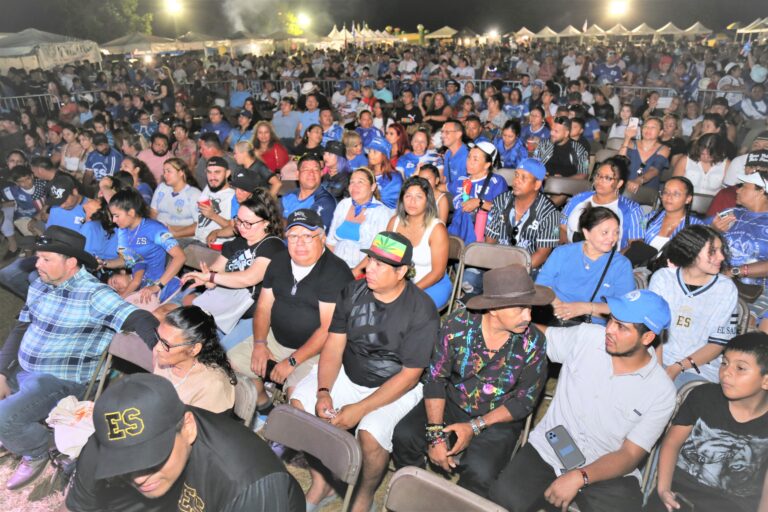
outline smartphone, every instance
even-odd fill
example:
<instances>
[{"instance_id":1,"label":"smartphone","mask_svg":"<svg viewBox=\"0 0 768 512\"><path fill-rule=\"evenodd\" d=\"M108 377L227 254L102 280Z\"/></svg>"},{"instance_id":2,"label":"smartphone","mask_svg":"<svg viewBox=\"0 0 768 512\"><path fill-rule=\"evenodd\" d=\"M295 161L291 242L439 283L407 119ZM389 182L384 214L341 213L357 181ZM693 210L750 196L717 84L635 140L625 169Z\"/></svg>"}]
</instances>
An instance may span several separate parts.
<instances>
[{"instance_id":1,"label":"smartphone","mask_svg":"<svg viewBox=\"0 0 768 512\"><path fill-rule=\"evenodd\" d=\"M680 505L678 512L694 512L695 508L694 504L690 501L683 495L679 493L675 493L675 498Z\"/></svg>"},{"instance_id":2,"label":"smartphone","mask_svg":"<svg viewBox=\"0 0 768 512\"><path fill-rule=\"evenodd\" d=\"M562 464L564 469L567 471L583 466L586 461L584 456L566 429L561 424L546 432L545 437Z\"/></svg>"},{"instance_id":3,"label":"smartphone","mask_svg":"<svg viewBox=\"0 0 768 512\"><path fill-rule=\"evenodd\" d=\"M657 103L657 107L656 108L660 109L664 109L669 107L670 106L672 101L672 97L660 97Z\"/></svg>"},{"instance_id":4,"label":"smartphone","mask_svg":"<svg viewBox=\"0 0 768 512\"><path fill-rule=\"evenodd\" d=\"M720 219L725 218L731 214L733 210L731 209L727 209L717 214Z\"/></svg>"},{"instance_id":5,"label":"smartphone","mask_svg":"<svg viewBox=\"0 0 768 512\"><path fill-rule=\"evenodd\" d=\"M628 128L626 129L635 129L639 127L639 121L640 121L638 117L630 117L628 124Z\"/></svg>"}]
</instances>

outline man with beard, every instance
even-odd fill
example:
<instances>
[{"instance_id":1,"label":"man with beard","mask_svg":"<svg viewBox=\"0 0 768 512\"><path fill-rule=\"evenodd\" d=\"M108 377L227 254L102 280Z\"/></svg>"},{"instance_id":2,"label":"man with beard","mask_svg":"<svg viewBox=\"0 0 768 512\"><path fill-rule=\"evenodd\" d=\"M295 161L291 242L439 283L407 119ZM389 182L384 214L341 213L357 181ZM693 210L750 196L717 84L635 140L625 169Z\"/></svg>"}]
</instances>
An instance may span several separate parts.
<instances>
[{"instance_id":1,"label":"man with beard","mask_svg":"<svg viewBox=\"0 0 768 512\"><path fill-rule=\"evenodd\" d=\"M85 174L83 178L83 183L89 183L95 180L97 182L106 176L112 176L119 170L123 159L123 155L111 146L106 135L101 133L96 133L93 137L94 150L87 156L85 164Z\"/></svg>"},{"instance_id":2,"label":"man with beard","mask_svg":"<svg viewBox=\"0 0 768 512\"><path fill-rule=\"evenodd\" d=\"M150 139L150 147L141 151L136 157L145 162L152 173L157 183L162 182L163 168L164 162L173 156L169 151L171 146L169 138L164 133L155 132Z\"/></svg>"},{"instance_id":3,"label":"man with beard","mask_svg":"<svg viewBox=\"0 0 768 512\"><path fill-rule=\"evenodd\" d=\"M637 468L663 432L675 406L676 389L650 347L658 335L670 324L670 308L663 298L648 290L634 290L622 296L606 298L611 314L606 326L586 323L576 327L560 328L536 326L546 334L546 352L550 361L563 364L555 395L543 419L530 434L528 442L507 465L490 489L491 499L512 511L538 510L537 504L550 505L565 510L574 500L583 511L640 511L643 499L639 484L640 474ZM581 465L572 457L561 460L560 454L567 455L566 450L581 457ZM559 441L552 439L553 432Z\"/></svg>"},{"instance_id":4,"label":"man with beard","mask_svg":"<svg viewBox=\"0 0 768 512\"><path fill-rule=\"evenodd\" d=\"M183 246L193 243L207 245L207 238L211 231L230 226L232 218L232 201L235 194L229 183L229 178L231 173L228 162L220 157L211 157L207 163L207 185L198 199L199 214L194 239L183 239L179 242ZM220 247L227 239L218 238L210 245Z\"/></svg>"},{"instance_id":5,"label":"man with beard","mask_svg":"<svg viewBox=\"0 0 768 512\"><path fill-rule=\"evenodd\" d=\"M237 165L233 157L224 151L224 147L215 133L205 133L200 135L198 142L200 153L200 157L197 161L194 171L194 175L197 183L201 185L207 183L207 164L208 160L214 157L220 157L225 159L230 169L235 169Z\"/></svg>"},{"instance_id":6,"label":"man with beard","mask_svg":"<svg viewBox=\"0 0 768 512\"><path fill-rule=\"evenodd\" d=\"M589 155L585 147L571 140L570 136L571 120L564 116L558 116L554 120L551 132L551 139L542 139L533 156L545 164L548 176L555 176L570 177L580 179L587 179L589 175Z\"/></svg>"}]
</instances>

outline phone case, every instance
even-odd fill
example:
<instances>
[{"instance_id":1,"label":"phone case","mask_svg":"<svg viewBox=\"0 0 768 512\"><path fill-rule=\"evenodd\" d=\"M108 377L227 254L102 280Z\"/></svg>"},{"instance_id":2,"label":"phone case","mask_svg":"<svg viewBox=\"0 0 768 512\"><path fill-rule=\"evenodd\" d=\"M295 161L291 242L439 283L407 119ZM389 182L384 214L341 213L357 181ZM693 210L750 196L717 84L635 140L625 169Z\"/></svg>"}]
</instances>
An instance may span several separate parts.
<instances>
[{"instance_id":1,"label":"phone case","mask_svg":"<svg viewBox=\"0 0 768 512\"><path fill-rule=\"evenodd\" d=\"M584 456L567 431L562 425L559 425L546 432L545 436L548 442L555 452L566 471L574 469L584 465L586 461Z\"/></svg>"}]
</instances>

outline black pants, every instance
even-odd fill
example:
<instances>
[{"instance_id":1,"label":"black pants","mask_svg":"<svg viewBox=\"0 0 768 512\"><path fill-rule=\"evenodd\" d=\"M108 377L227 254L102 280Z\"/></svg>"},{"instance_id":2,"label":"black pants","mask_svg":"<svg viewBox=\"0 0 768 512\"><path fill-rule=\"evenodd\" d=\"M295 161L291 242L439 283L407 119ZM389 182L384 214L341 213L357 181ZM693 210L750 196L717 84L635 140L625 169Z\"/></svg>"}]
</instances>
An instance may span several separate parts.
<instances>
[{"instance_id":1,"label":"black pants","mask_svg":"<svg viewBox=\"0 0 768 512\"><path fill-rule=\"evenodd\" d=\"M461 455L457 470L460 474L459 485L484 497L488 496L489 486L509 460L522 428L522 422L497 423L491 426L472 439L468 447ZM415 407L398 424L393 433L393 459L396 467L413 466L424 467L428 445L425 437L426 411L423 400ZM467 422L472 418L463 410L446 400L444 419L445 424Z\"/></svg>"},{"instance_id":2,"label":"black pants","mask_svg":"<svg viewBox=\"0 0 768 512\"><path fill-rule=\"evenodd\" d=\"M546 503L543 497L545 491L557 477L552 467L543 460L531 444L527 444L515 456L504 469L490 488L490 499L513 512L535 512L542 508L546 510L556 510ZM630 475L592 484L577 495L575 501L582 512L629 512L640 511L642 506L642 496L638 480Z\"/></svg>"},{"instance_id":3,"label":"black pants","mask_svg":"<svg viewBox=\"0 0 768 512\"><path fill-rule=\"evenodd\" d=\"M718 489L702 485L696 481L689 475L675 467L672 483L672 491L681 494L693 503L696 512L745 512L749 510L756 510L757 503L751 506L746 501L738 503ZM649 497L645 512L666 512L666 508L661 501L655 488Z\"/></svg>"}]
</instances>

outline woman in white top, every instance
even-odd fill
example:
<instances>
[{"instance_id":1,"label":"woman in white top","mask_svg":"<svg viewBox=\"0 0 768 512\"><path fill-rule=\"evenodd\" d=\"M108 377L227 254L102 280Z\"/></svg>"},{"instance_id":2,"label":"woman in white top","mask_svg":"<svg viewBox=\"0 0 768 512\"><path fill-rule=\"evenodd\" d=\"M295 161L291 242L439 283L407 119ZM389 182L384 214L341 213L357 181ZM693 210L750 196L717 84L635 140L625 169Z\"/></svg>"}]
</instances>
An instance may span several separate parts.
<instances>
[{"instance_id":1,"label":"woman in white top","mask_svg":"<svg viewBox=\"0 0 768 512\"><path fill-rule=\"evenodd\" d=\"M85 153L84 149L77 140L77 130L71 125L65 123L62 127L62 138L66 143L61 151L62 156L60 164L60 168L71 173L80 172L84 171Z\"/></svg>"},{"instance_id":2,"label":"woman in white top","mask_svg":"<svg viewBox=\"0 0 768 512\"><path fill-rule=\"evenodd\" d=\"M716 195L722 188L725 172L729 162L725 154L725 148L719 136L715 134L705 134L693 143L687 155L680 158L674 168L673 176L684 176L690 180L698 194Z\"/></svg>"},{"instance_id":3,"label":"woman in white top","mask_svg":"<svg viewBox=\"0 0 768 512\"><path fill-rule=\"evenodd\" d=\"M631 105L624 103L619 110L619 119L611 127L608 135L608 139L617 138L623 139L630 119L632 116L632 110Z\"/></svg>"},{"instance_id":4,"label":"woman in white top","mask_svg":"<svg viewBox=\"0 0 768 512\"><path fill-rule=\"evenodd\" d=\"M436 165L430 163L421 165L416 174L418 176L427 180L431 186L437 210L437 218L445 224L447 223L450 207L450 202L446 192L438 190L440 184L441 174Z\"/></svg>"},{"instance_id":5,"label":"woman in white top","mask_svg":"<svg viewBox=\"0 0 768 512\"><path fill-rule=\"evenodd\" d=\"M163 163L163 179L164 183L160 183L154 192L151 203L150 216L166 225L175 238L190 237L194 235L199 213L197 202L201 194L200 190L196 187L197 183L187 164L179 158L170 158Z\"/></svg>"},{"instance_id":6,"label":"woman in white top","mask_svg":"<svg viewBox=\"0 0 768 512\"><path fill-rule=\"evenodd\" d=\"M447 228L437 216L437 208L432 187L426 179L418 176L413 176L405 181L401 190L395 216L389 222L386 230L398 232L410 240L413 245L413 261L415 273L412 281L432 298L437 308L441 308L447 304L451 291L451 282L446 272L449 245Z\"/></svg>"},{"instance_id":7,"label":"woman in white top","mask_svg":"<svg viewBox=\"0 0 768 512\"><path fill-rule=\"evenodd\" d=\"M369 248L376 234L384 230L388 220L392 214L392 210L388 208L379 200L376 180L373 171L365 167L360 167L351 173L348 187L350 196L340 201L335 210L327 239L327 247L347 263L356 278L363 275L366 264L366 257L360 250Z\"/></svg>"}]
</instances>

